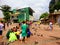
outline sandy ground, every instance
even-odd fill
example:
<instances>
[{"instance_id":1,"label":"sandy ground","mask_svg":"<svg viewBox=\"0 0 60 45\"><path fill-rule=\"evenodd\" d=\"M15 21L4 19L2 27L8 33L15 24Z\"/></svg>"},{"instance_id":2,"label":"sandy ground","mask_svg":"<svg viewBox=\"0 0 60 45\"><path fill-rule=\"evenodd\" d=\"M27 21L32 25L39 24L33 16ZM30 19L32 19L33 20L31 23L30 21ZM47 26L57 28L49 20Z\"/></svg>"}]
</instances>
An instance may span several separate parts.
<instances>
[{"instance_id":1,"label":"sandy ground","mask_svg":"<svg viewBox=\"0 0 60 45\"><path fill-rule=\"evenodd\" d=\"M31 31L33 35L31 35L31 37L27 39L26 40L25 44L24 42L20 43L22 42L18 40L14 42L9 44L10 45L60 45L60 27L57 25L53 25L54 29L52 31L47 29L45 29L49 26L47 25L42 25L44 24L39 25L35 25L35 23L31 25L30 28ZM7 29L3 31L3 39L1 39L5 42L9 42L8 41L6 38L6 34L8 30L9 29L19 24L14 24L8 27L5 28Z\"/></svg>"}]
</instances>

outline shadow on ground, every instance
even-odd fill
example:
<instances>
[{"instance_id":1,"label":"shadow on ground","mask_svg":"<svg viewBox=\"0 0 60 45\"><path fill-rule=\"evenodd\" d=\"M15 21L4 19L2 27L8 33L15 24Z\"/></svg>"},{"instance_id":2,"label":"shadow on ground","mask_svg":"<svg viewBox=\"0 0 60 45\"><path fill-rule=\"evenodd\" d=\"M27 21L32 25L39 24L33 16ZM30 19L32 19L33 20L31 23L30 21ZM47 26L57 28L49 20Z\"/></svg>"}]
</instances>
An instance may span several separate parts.
<instances>
[{"instance_id":1,"label":"shadow on ground","mask_svg":"<svg viewBox=\"0 0 60 45\"><path fill-rule=\"evenodd\" d=\"M60 40L60 37L50 36L51 37L55 39L56 40Z\"/></svg>"}]
</instances>

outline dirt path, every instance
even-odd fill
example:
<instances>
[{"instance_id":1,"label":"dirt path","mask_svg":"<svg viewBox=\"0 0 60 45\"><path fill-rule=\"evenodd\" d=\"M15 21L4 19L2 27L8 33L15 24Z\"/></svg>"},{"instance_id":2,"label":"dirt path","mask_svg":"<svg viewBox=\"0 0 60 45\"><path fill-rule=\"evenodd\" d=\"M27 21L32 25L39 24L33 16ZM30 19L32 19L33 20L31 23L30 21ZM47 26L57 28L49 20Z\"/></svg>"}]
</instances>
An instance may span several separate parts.
<instances>
[{"instance_id":1,"label":"dirt path","mask_svg":"<svg viewBox=\"0 0 60 45\"><path fill-rule=\"evenodd\" d=\"M54 30L52 31L44 29L48 27L48 25L44 25L42 24L39 26L38 26L34 24L32 24L32 27L31 25L30 29L33 34L33 36L32 36L28 39L26 39L26 43L20 43L22 42L18 40L14 42L9 44L10 45L60 45L60 29L58 25L54 25ZM6 43L7 41L7 40L5 36L8 30L9 29L19 24L14 24L12 25L8 27L7 26L5 31L3 31L3 35L4 37L3 39Z\"/></svg>"}]
</instances>

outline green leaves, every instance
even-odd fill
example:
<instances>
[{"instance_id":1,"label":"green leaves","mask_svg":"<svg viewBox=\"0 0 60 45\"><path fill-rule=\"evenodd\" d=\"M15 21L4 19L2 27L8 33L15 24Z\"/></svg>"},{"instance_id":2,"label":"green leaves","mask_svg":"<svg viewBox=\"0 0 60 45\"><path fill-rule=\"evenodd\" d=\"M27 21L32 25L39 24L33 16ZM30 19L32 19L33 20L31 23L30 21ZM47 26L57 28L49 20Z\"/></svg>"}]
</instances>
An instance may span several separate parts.
<instances>
[{"instance_id":1,"label":"green leaves","mask_svg":"<svg viewBox=\"0 0 60 45\"><path fill-rule=\"evenodd\" d=\"M53 10L59 10L60 8L60 1L58 0L57 2L53 0L51 0L50 4L49 5L49 12L52 13L55 11Z\"/></svg>"},{"instance_id":2,"label":"green leaves","mask_svg":"<svg viewBox=\"0 0 60 45\"><path fill-rule=\"evenodd\" d=\"M60 8L60 2L57 2L54 7L55 9L59 10Z\"/></svg>"},{"instance_id":3,"label":"green leaves","mask_svg":"<svg viewBox=\"0 0 60 45\"><path fill-rule=\"evenodd\" d=\"M4 18L7 22L10 18L10 16L9 12L10 14L10 9L11 7L7 5L2 5L1 8L3 9L1 9L4 15Z\"/></svg>"},{"instance_id":4,"label":"green leaves","mask_svg":"<svg viewBox=\"0 0 60 45\"><path fill-rule=\"evenodd\" d=\"M44 13L40 16L40 20L42 18L47 18L48 17L48 13L46 12Z\"/></svg>"},{"instance_id":5,"label":"green leaves","mask_svg":"<svg viewBox=\"0 0 60 45\"><path fill-rule=\"evenodd\" d=\"M3 12L4 11L9 11L11 7L10 7L7 5L3 5L1 7Z\"/></svg>"}]
</instances>

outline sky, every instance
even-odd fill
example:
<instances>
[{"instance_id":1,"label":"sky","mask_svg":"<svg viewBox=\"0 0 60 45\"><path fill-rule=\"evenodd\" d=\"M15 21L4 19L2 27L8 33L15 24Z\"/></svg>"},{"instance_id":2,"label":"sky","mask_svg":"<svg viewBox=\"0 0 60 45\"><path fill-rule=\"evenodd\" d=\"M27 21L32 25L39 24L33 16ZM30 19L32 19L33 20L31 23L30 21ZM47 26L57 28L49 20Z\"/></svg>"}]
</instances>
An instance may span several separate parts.
<instances>
[{"instance_id":1,"label":"sky","mask_svg":"<svg viewBox=\"0 0 60 45\"><path fill-rule=\"evenodd\" d=\"M16 9L17 8L18 9L26 7L30 7L36 12L33 14L35 19L39 19L40 15L45 12L49 12L49 4L50 0L0 0L0 6L5 5L9 5L9 6L13 8L11 9ZM0 16L1 14L0 18L3 17L2 11L0 9Z\"/></svg>"}]
</instances>

